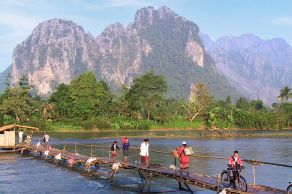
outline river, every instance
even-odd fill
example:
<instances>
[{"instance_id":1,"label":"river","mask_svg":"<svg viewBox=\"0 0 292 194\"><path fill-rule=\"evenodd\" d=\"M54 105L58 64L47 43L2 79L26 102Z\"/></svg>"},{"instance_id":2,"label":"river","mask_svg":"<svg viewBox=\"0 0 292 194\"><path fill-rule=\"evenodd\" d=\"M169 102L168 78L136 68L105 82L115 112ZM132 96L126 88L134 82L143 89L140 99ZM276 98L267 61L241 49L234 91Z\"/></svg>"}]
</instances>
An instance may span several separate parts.
<instances>
[{"instance_id":1,"label":"river","mask_svg":"<svg viewBox=\"0 0 292 194\"><path fill-rule=\"evenodd\" d=\"M0 193L136 193L140 180L137 172L129 170L120 170L112 183L106 183L108 168L102 167L97 175L89 176L82 175L80 172L68 169L60 165L55 166L42 160L32 158L28 156L21 156L17 154L8 154L0 153ZM179 146L183 139L192 146L196 155L228 157L232 154L233 150L239 150L241 158L248 159L254 158L258 160L292 165L292 138L215 138L211 139L202 137L182 138L150 138L150 150L159 150L169 152L175 147ZM255 166L256 176L256 184L266 185L283 189L287 187L288 181L292 181L292 169L267 165ZM112 138L105 137L101 138L105 134L89 133L57 133L51 135L51 143L60 148L64 148L64 143L93 144L101 146L110 146L112 141L116 140L120 141L120 137ZM226 166L227 161L223 160L195 158L191 158L191 172L215 176L223 170ZM164 178L154 178L152 191L160 192L167 191L175 192L178 187L177 182ZM152 163L168 166L173 164L172 156L163 154L150 153ZM253 178L252 167L247 164L243 174L248 183L253 183ZM108 156L108 151L103 148L93 148L93 155L100 156ZM133 138L130 138L131 146L138 147L143 140L142 138L134 138L135 134L127 134ZM77 146L77 152L81 154L90 154L90 147L86 146ZM137 152L130 152L130 161L135 161L137 158ZM215 193L192 187L197 193ZM65 146L67 150L74 151L74 146L69 144ZM34 137L34 142L38 141L39 137ZM121 134L110 134L113 137ZM118 160L122 154L119 152Z\"/></svg>"}]
</instances>

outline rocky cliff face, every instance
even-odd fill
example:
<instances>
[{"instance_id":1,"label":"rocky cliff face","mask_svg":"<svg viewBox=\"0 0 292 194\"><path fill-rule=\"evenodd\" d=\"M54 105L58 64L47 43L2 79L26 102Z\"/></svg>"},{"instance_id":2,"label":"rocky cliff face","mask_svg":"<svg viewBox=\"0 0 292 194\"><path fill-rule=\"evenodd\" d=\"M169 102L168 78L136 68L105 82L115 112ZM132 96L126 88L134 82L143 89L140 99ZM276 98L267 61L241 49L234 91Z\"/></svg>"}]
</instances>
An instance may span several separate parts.
<instances>
[{"instance_id":1,"label":"rocky cliff face","mask_svg":"<svg viewBox=\"0 0 292 194\"><path fill-rule=\"evenodd\" d=\"M233 85L253 99L260 99L269 104L275 102L281 88L285 86L292 86L292 48L284 40L280 39L263 40L258 37L251 34L247 34L239 37L223 37L214 42L205 35L202 35L206 49L211 55L215 61L218 69L222 74L226 76Z\"/></svg>"},{"instance_id":2,"label":"rocky cliff face","mask_svg":"<svg viewBox=\"0 0 292 194\"><path fill-rule=\"evenodd\" d=\"M23 74L27 74L30 83L39 95L46 96L60 83L68 83L82 72L95 69L98 64L97 50L97 46L95 43L95 39L90 34L86 34L81 27L70 21L66 21L58 19L54 19L42 23L37 26L26 40L15 48L13 56L13 64L12 77L13 83L17 82Z\"/></svg>"},{"instance_id":3,"label":"rocky cliff face","mask_svg":"<svg viewBox=\"0 0 292 194\"><path fill-rule=\"evenodd\" d=\"M16 83L23 74L27 75L31 84L33 85L36 93L42 96L46 96L51 93L58 84L69 82L81 73L90 70L94 71L98 79L103 79L108 82L114 91L118 91L122 84L130 85L134 78L149 71L153 71L157 74L161 74L165 76L169 86L169 96L177 98L184 98L188 97L191 85L198 82L205 82L217 97L225 97L229 94L236 94L235 90L228 84L226 79L217 73L214 63L205 50L198 34L199 30L198 26L194 23L185 19L166 7L162 7L158 9L151 7L147 7L138 10L135 16L134 22L127 26L117 23L108 26L100 35L95 38L89 34L84 32L83 28L72 22L56 19L46 21L38 25L24 42L16 47L13 56L13 68L12 73L13 83Z\"/></svg>"}]
</instances>

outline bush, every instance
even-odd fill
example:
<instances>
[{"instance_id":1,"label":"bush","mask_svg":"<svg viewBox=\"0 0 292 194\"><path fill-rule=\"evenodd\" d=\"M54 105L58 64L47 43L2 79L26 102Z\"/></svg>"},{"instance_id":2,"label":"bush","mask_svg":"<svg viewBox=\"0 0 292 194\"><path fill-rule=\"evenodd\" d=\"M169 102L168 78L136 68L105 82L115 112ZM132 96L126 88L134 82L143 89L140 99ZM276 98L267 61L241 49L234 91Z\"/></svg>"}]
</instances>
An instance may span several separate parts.
<instances>
[{"instance_id":1,"label":"bush","mask_svg":"<svg viewBox=\"0 0 292 194\"><path fill-rule=\"evenodd\" d=\"M116 117L118 118L114 118L112 122L112 128L119 130L133 130L137 129L142 130L149 130L151 125L151 122L146 120L136 121L138 120L131 120L127 118L121 117Z\"/></svg>"},{"instance_id":2,"label":"bush","mask_svg":"<svg viewBox=\"0 0 292 194\"><path fill-rule=\"evenodd\" d=\"M40 117L34 116L32 116L28 122L24 124L27 125L39 128L42 131L46 131L48 128L49 130L48 125L45 120L38 118Z\"/></svg>"},{"instance_id":3,"label":"bush","mask_svg":"<svg viewBox=\"0 0 292 194\"><path fill-rule=\"evenodd\" d=\"M234 115L235 125L239 127L239 128L252 129L271 129L275 128L276 124L275 120L276 120L275 116L273 113L265 112L253 112L242 110L236 110Z\"/></svg>"},{"instance_id":4,"label":"bush","mask_svg":"<svg viewBox=\"0 0 292 194\"><path fill-rule=\"evenodd\" d=\"M111 128L111 125L109 121L105 118L91 118L86 120L81 123L82 128L86 129L87 130L96 129L94 128L103 129L107 129Z\"/></svg>"},{"instance_id":5,"label":"bush","mask_svg":"<svg viewBox=\"0 0 292 194\"><path fill-rule=\"evenodd\" d=\"M4 114L3 119L3 124L6 125L13 124L17 122L15 119L10 116L11 115Z\"/></svg>"},{"instance_id":6,"label":"bush","mask_svg":"<svg viewBox=\"0 0 292 194\"><path fill-rule=\"evenodd\" d=\"M51 131L58 131L66 129L73 129L77 131L81 129L81 128L78 124L77 126L75 125L65 123L61 122L51 122L47 121L45 122L45 126L44 130L42 127L42 130Z\"/></svg>"},{"instance_id":7,"label":"bush","mask_svg":"<svg viewBox=\"0 0 292 194\"><path fill-rule=\"evenodd\" d=\"M144 120L144 121L139 122L138 127L137 128L141 130L149 130L150 128L150 123Z\"/></svg>"}]
</instances>

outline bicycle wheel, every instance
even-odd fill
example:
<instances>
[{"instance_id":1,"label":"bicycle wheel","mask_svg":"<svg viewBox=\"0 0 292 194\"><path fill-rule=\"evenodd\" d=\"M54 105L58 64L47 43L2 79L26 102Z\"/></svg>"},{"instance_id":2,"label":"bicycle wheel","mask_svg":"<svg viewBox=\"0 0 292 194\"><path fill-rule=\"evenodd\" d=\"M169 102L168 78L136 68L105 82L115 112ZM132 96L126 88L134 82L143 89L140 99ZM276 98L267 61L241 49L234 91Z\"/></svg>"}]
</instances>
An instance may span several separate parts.
<instances>
[{"instance_id":1,"label":"bicycle wheel","mask_svg":"<svg viewBox=\"0 0 292 194\"><path fill-rule=\"evenodd\" d=\"M245 177L240 176L235 180L235 184L238 190L245 192L247 191L247 184L245 179L243 178Z\"/></svg>"},{"instance_id":2,"label":"bicycle wheel","mask_svg":"<svg viewBox=\"0 0 292 194\"><path fill-rule=\"evenodd\" d=\"M229 172L222 172L221 175L221 182L223 185L223 186L227 188L230 187L231 182L230 177L228 173Z\"/></svg>"},{"instance_id":3,"label":"bicycle wheel","mask_svg":"<svg viewBox=\"0 0 292 194\"><path fill-rule=\"evenodd\" d=\"M288 194L292 194L292 184L290 184L287 188L287 190Z\"/></svg>"}]
</instances>

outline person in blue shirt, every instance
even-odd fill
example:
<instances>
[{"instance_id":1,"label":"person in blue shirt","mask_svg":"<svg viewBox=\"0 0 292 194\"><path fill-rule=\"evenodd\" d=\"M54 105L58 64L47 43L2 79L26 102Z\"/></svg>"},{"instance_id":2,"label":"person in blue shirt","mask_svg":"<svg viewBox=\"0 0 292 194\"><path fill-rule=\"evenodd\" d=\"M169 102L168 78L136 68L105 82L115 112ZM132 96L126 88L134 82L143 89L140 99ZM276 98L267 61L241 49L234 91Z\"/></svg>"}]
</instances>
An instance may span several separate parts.
<instances>
[{"instance_id":1,"label":"person in blue shirt","mask_svg":"<svg viewBox=\"0 0 292 194\"><path fill-rule=\"evenodd\" d=\"M130 144L128 138L127 137L123 139L123 148L124 162L128 162L128 155Z\"/></svg>"}]
</instances>

